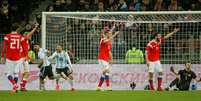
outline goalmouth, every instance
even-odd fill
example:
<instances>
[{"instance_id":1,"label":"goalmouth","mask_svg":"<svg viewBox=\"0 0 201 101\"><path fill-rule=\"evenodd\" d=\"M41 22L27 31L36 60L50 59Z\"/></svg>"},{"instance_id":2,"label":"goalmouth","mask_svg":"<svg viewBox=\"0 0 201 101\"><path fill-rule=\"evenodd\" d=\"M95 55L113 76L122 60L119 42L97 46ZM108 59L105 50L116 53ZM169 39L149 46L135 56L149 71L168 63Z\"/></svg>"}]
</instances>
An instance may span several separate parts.
<instances>
[{"instance_id":1,"label":"goalmouth","mask_svg":"<svg viewBox=\"0 0 201 101\"><path fill-rule=\"evenodd\" d=\"M114 46L112 51L115 59L115 63L129 63L126 59L126 53L134 48L138 49L142 54L141 58L140 55L135 57L136 59L135 63L143 64L144 62L142 59L144 56L144 48L148 41L152 39L152 34L156 32L164 35L169 32L173 31L173 29L178 27L182 30L167 40L165 44L161 46L161 60L163 63L170 64L174 63L177 64L184 63L187 61L191 61L196 64L199 64L201 60L200 50L201 44L201 11L163 11L159 12L42 12L42 36L41 40L43 48L49 48L54 51L55 44L60 43L64 44L66 50L71 49L75 51L75 57L79 58L77 63L96 63L96 59L99 47L98 43L100 38L100 34L105 26L107 25L111 27L115 23L116 29L114 30L118 30L122 33L113 41L113 46ZM137 60L139 56L141 59Z\"/></svg>"}]
</instances>

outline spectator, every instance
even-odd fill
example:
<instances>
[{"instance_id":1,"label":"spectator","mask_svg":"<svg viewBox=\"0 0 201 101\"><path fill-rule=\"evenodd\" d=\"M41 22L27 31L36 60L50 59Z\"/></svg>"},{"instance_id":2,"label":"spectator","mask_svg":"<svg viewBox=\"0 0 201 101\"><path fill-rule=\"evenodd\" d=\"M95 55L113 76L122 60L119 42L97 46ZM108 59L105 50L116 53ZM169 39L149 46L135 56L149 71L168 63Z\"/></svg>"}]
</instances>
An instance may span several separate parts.
<instances>
[{"instance_id":1,"label":"spectator","mask_svg":"<svg viewBox=\"0 0 201 101\"><path fill-rule=\"evenodd\" d=\"M135 12L136 11L140 11L141 7L141 2L140 4L139 0L133 0L133 4Z\"/></svg>"},{"instance_id":2,"label":"spectator","mask_svg":"<svg viewBox=\"0 0 201 101\"><path fill-rule=\"evenodd\" d=\"M98 11L99 11L103 12L104 10L104 4L101 2L99 2L98 7Z\"/></svg>"},{"instance_id":3,"label":"spectator","mask_svg":"<svg viewBox=\"0 0 201 101\"><path fill-rule=\"evenodd\" d=\"M121 11L128 11L128 7L125 0L121 0L119 1L118 10Z\"/></svg>"},{"instance_id":4,"label":"spectator","mask_svg":"<svg viewBox=\"0 0 201 101\"><path fill-rule=\"evenodd\" d=\"M49 5L46 10L46 11L51 12L55 11L54 10L54 5Z\"/></svg>"},{"instance_id":5,"label":"spectator","mask_svg":"<svg viewBox=\"0 0 201 101\"><path fill-rule=\"evenodd\" d=\"M151 6L155 4L151 4L150 0L142 0L142 4L145 4L142 6L146 6L143 8L147 8L142 10L142 11L146 11L144 10L148 11L152 11L153 7Z\"/></svg>"},{"instance_id":6,"label":"spectator","mask_svg":"<svg viewBox=\"0 0 201 101\"><path fill-rule=\"evenodd\" d=\"M167 10L167 4L162 0L157 0L157 2L156 2L154 7L154 11L163 11Z\"/></svg>"},{"instance_id":7,"label":"spectator","mask_svg":"<svg viewBox=\"0 0 201 101\"><path fill-rule=\"evenodd\" d=\"M72 1L73 0L66 0L66 11L74 11L75 10L75 6Z\"/></svg>"},{"instance_id":8,"label":"spectator","mask_svg":"<svg viewBox=\"0 0 201 101\"><path fill-rule=\"evenodd\" d=\"M168 8L169 11L174 11L178 10L178 7L177 0L171 0L171 3Z\"/></svg>"},{"instance_id":9,"label":"spectator","mask_svg":"<svg viewBox=\"0 0 201 101\"><path fill-rule=\"evenodd\" d=\"M34 63L34 62L36 58L35 52L30 48L29 52L28 53L28 54L30 61L29 63L31 64Z\"/></svg>"},{"instance_id":10,"label":"spectator","mask_svg":"<svg viewBox=\"0 0 201 101\"><path fill-rule=\"evenodd\" d=\"M65 11L64 5L62 5L61 0L56 0L54 7L55 11Z\"/></svg>"},{"instance_id":11,"label":"spectator","mask_svg":"<svg viewBox=\"0 0 201 101\"><path fill-rule=\"evenodd\" d=\"M195 5L196 10L201 10L201 0L197 0L196 4Z\"/></svg>"}]
</instances>

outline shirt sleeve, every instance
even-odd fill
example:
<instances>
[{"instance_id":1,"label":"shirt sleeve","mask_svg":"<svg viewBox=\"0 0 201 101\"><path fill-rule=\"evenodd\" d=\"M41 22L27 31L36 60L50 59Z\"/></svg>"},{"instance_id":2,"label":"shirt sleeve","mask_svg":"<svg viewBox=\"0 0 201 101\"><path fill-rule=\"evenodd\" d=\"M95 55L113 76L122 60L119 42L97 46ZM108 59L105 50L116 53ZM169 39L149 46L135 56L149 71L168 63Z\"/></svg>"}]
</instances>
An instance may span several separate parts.
<instances>
[{"instance_id":1,"label":"shirt sleeve","mask_svg":"<svg viewBox=\"0 0 201 101\"><path fill-rule=\"evenodd\" d=\"M65 52L66 57L68 62L70 66L71 69L72 67L72 66L70 58L67 52Z\"/></svg>"},{"instance_id":2,"label":"shirt sleeve","mask_svg":"<svg viewBox=\"0 0 201 101\"><path fill-rule=\"evenodd\" d=\"M28 49L26 40L23 40L21 43L21 45L23 52L22 54L27 55L29 51Z\"/></svg>"},{"instance_id":3,"label":"shirt sleeve","mask_svg":"<svg viewBox=\"0 0 201 101\"><path fill-rule=\"evenodd\" d=\"M7 36L5 36L4 39L3 43L3 47L1 55L2 58L4 58L7 46L8 40L9 40Z\"/></svg>"},{"instance_id":4,"label":"shirt sleeve","mask_svg":"<svg viewBox=\"0 0 201 101\"><path fill-rule=\"evenodd\" d=\"M38 57L41 59L45 59L45 51L44 53L41 49L38 54Z\"/></svg>"},{"instance_id":5,"label":"shirt sleeve","mask_svg":"<svg viewBox=\"0 0 201 101\"><path fill-rule=\"evenodd\" d=\"M193 73L191 74L193 79L196 79L197 76L196 76L195 72L191 72Z\"/></svg>"},{"instance_id":6,"label":"shirt sleeve","mask_svg":"<svg viewBox=\"0 0 201 101\"><path fill-rule=\"evenodd\" d=\"M179 70L178 73L180 76L182 74L182 70Z\"/></svg>"},{"instance_id":7,"label":"shirt sleeve","mask_svg":"<svg viewBox=\"0 0 201 101\"><path fill-rule=\"evenodd\" d=\"M147 55L151 50L151 48L152 46L148 44L145 49L146 49Z\"/></svg>"},{"instance_id":8,"label":"shirt sleeve","mask_svg":"<svg viewBox=\"0 0 201 101\"><path fill-rule=\"evenodd\" d=\"M50 60L51 60L55 58L57 54L55 51L50 57L47 58Z\"/></svg>"}]
</instances>

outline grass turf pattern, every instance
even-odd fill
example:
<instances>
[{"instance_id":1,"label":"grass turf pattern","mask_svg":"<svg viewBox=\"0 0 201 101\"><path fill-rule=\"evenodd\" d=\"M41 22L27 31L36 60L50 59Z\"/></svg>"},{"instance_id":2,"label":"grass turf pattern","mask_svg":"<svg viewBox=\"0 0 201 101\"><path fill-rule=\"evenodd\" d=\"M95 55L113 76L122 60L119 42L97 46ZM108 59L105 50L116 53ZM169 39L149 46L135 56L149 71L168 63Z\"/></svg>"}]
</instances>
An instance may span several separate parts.
<instances>
[{"instance_id":1,"label":"grass turf pattern","mask_svg":"<svg viewBox=\"0 0 201 101\"><path fill-rule=\"evenodd\" d=\"M177 91L177 92L169 92L165 91L161 92L154 91L156 92L146 91L104 91L100 92L94 91L73 91L75 92L67 91L59 91L61 92L53 91L32 91L24 92L12 93L9 91L0 91L0 101L201 101L201 91L197 91L181 92Z\"/></svg>"}]
</instances>

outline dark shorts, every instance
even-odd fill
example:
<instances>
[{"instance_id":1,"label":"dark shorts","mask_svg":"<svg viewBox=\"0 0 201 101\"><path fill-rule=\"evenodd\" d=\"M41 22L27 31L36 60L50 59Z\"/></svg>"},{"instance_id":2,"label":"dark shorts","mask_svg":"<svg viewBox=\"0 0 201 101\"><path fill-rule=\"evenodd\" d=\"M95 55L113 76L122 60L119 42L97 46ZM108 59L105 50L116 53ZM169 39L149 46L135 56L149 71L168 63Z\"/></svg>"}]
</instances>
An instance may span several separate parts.
<instances>
[{"instance_id":1,"label":"dark shorts","mask_svg":"<svg viewBox=\"0 0 201 101\"><path fill-rule=\"evenodd\" d=\"M49 66L45 66L41 68L40 73L40 79L45 79L48 75L48 78L53 78L54 76L52 69L52 66L50 64Z\"/></svg>"},{"instance_id":2,"label":"dark shorts","mask_svg":"<svg viewBox=\"0 0 201 101\"><path fill-rule=\"evenodd\" d=\"M68 69L70 68L66 67L64 68L56 68L56 72L57 74L61 74L62 72L67 76L68 76L73 73L72 72L72 71Z\"/></svg>"},{"instance_id":3,"label":"dark shorts","mask_svg":"<svg viewBox=\"0 0 201 101\"><path fill-rule=\"evenodd\" d=\"M177 82L179 83L175 86L181 91L188 91L190 87L190 83L186 82Z\"/></svg>"}]
</instances>

